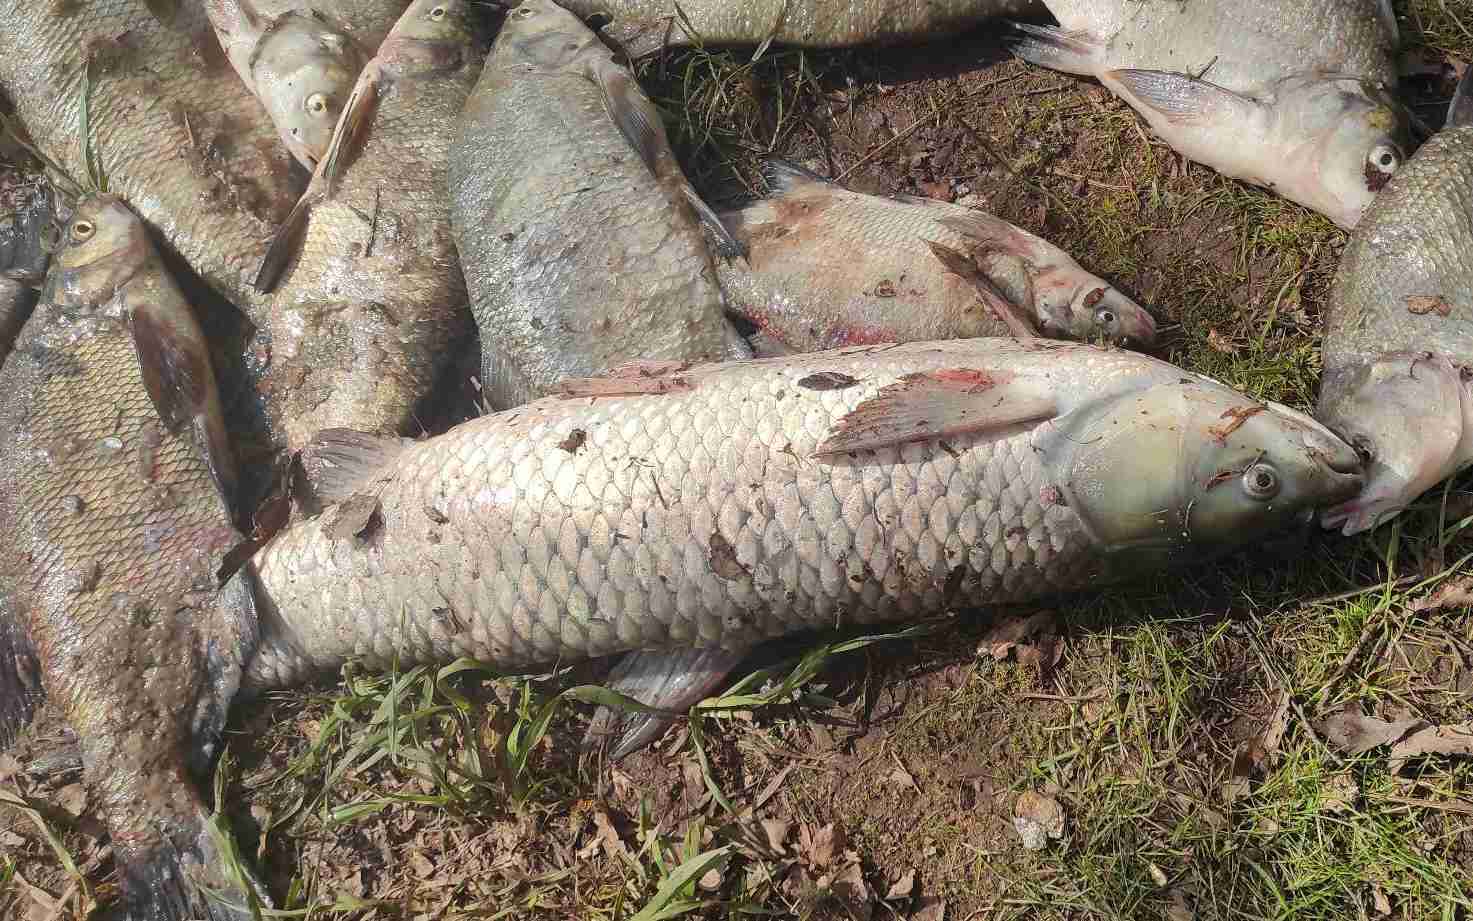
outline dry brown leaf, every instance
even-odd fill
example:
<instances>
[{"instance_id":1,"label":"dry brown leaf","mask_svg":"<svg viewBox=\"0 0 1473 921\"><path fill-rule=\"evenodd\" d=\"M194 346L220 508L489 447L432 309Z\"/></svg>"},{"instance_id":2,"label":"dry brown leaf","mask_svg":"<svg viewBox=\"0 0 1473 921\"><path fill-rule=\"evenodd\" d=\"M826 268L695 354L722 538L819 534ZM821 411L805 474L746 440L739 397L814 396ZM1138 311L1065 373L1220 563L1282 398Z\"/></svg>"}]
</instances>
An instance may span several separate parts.
<instances>
[{"instance_id":1,"label":"dry brown leaf","mask_svg":"<svg viewBox=\"0 0 1473 921\"><path fill-rule=\"evenodd\" d=\"M1280 692L1275 708L1266 725L1260 738L1260 748L1265 755L1270 755L1278 751L1287 729L1291 703L1291 697L1289 691L1285 690Z\"/></svg>"},{"instance_id":2,"label":"dry brown leaf","mask_svg":"<svg viewBox=\"0 0 1473 921\"><path fill-rule=\"evenodd\" d=\"M1426 611L1473 605L1473 578L1445 581L1436 590L1426 597L1418 600L1411 605L1413 611Z\"/></svg>"},{"instance_id":3,"label":"dry brown leaf","mask_svg":"<svg viewBox=\"0 0 1473 921\"><path fill-rule=\"evenodd\" d=\"M1415 315L1425 315L1434 312L1440 316L1447 317L1451 314L1452 306L1446 299L1439 295L1415 295L1404 298L1409 312Z\"/></svg>"},{"instance_id":4,"label":"dry brown leaf","mask_svg":"<svg viewBox=\"0 0 1473 921\"><path fill-rule=\"evenodd\" d=\"M1239 350L1237 346L1233 344L1223 336L1215 328L1209 330L1207 340L1210 347L1221 354L1230 355L1236 355Z\"/></svg>"},{"instance_id":5,"label":"dry brown leaf","mask_svg":"<svg viewBox=\"0 0 1473 921\"><path fill-rule=\"evenodd\" d=\"M1055 799L1032 791L1025 791L1015 803L1013 825L1022 838L1024 847L1029 850L1040 850L1047 846L1047 839L1060 839L1063 834L1065 819L1063 808Z\"/></svg>"},{"instance_id":6,"label":"dry brown leaf","mask_svg":"<svg viewBox=\"0 0 1473 921\"><path fill-rule=\"evenodd\" d=\"M888 901L907 899L914 893L915 885L915 871L911 869L906 871L898 880L889 887L884 898Z\"/></svg>"},{"instance_id":7,"label":"dry brown leaf","mask_svg":"<svg viewBox=\"0 0 1473 921\"><path fill-rule=\"evenodd\" d=\"M947 902L943 899L929 902L915 912L911 917L911 921L945 921Z\"/></svg>"},{"instance_id":8,"label":"dry brown leaf","mask_svg":"<svg viewBox=\"0 0 1473 921\"><path fill-rule=\"evenodd\" d=\"M1007 618L993 626L983 638L979 647L979 652L985 648L994 659L1001 661L1006 658L1013 649L1038 634L1053 631L1055 624L1055 612L1044 610L1022 617L1013 617Z\"/></svg>"},{"instance_id":9,"label":"dry brown leaf","mask_svg":"<svg viewBox=\"0 0 1473 921\"><path fill-rule=\"evenodd\" d=\"M719 869L713 868L705 873L698 882L698 886L702 889L708 891L715 891L721 886L722 880L722 875Z\"/></svg>"},{"instance_id":10,"label":"dry brown leaf","mask_svg":"<svg viewBox=\"0 0 1473 921\"><path fill-rule=\"evenodd\" d=\"M898 757L892 753L892 758L895 762L896 768L890 772L887 779L897 786L914 790L920 792L914 777L905 767Z\"/></svg>"},{"instance_id":11,"label":"dry brown leaf","mask_svg":"<svg viewBox=\"0 0 1473 921\"><path fill-rule=\"evenodd\" d=\"M800 829L800 841L801 855L805 862L816 868L822 869L831 865L836 855L842 852L845 844L845 838L843 830L831 823L811 833L807 824Z\"/></svg>"},{"instance_id":12,"label":"dry brown leaf","mask_svg":"<svg viewBox=\"0 0 1473 921\"><path fill-rule=\"evenodd\" d=\"M427 879L434 874L434 865L422 852L417 851L410 853L408 862L415 875L422 879Z\"/></svg>"},{"instance_id":13,"label":"dry brown leaf","mask_svg":"<svg viewBox=\"0 0 1473 921\"><path fill-rule=\"evenodd\" d=\"M73 817L79 817L86 809L87 794L84 787L79 783L75 783L64 786L56 793L56 801L61 808Z\"/></svg>"},{"instance_id":14,"label":"dry brown leaf","mask_svg":"<svg viewBox=\"0 0 1473 921\"><path fill-rule=\"evenodd\" d=\"M863 878L861 866L858 861L851 861L833 878L828 887L832 893L852 911L859 913L868 907L871 901L871 894Z\"/></svg>"},{"instance_id":15,"label":"dry brown leaf","mask_svg":"<svg viewBox=\"0 0 1473 921\"><path fill-rule=\"evenodd\" d=\"M1453 725L1429 726L1412 733L1393 745L1390 755L1390 767L1394 773L1409 759L1429 755L1443 755L1466 756L1473 755L1473 724L1457 724Z\"/></svg>"},{"instance_id":16,"label":"dry brown leaf","mask_svg":"<svg viewBox=\"0 0 1473 921\"><path fill-rule=\"evenodd\" d=\"M1383 916L1390 915L1392 911L1392 907L1389 899L1379 884L1373 884L1372 891L1373 909L1378 916Z\"/></svg>"},{"instance_id":17,"label":"dry brown leaf","mask_svg":"<svg viewBox=\"0 0 1473 921\"><path fill-rule=\"evenodd\" d=\"M1349 754L1358 754L1383 745L1395 743L1409 733L1427 726L1425 721L1410 719L1389 722L1361 713L1356 706L1352 705L1325 718L1316 727L1335 747Z\"/></svg>"},{"instance_id":18,"label":"dry brown leaf","mask_svg":"<svg viewBox=\"0 0 1473 921\"><path fill-rule=\"evenodd\" d=\"M1342 773L1337 775L1325 786L1320 806L1322 811L1334 814L1349 811L1360 794L1360 789L1354 778L1348 773Z\"/></svg>"},{"instance_id":19,"label":"dry brown leaf","mask_svg":"<svg viewBox=\"0 0 1473 921\"><path fill-rule=\"evenodd\" d=\"M784 845L791 829L791 821L784 819L763 819L761 824L769 849L778 854L782 854L784 850Z\"/></svg>"},{"instance_id":20,"label":"dry brown leaf","mask_svg":"<svg viewBox=\"0 0 1473 921\"><path fill-rule=\"evenodd\" d=\"M1186 894L1180 889L1174 888L1169 890L1168 901L1164 913L1166 921L1195 921L1196 915L1192 909Z\"/></svg>"}]
</instances>

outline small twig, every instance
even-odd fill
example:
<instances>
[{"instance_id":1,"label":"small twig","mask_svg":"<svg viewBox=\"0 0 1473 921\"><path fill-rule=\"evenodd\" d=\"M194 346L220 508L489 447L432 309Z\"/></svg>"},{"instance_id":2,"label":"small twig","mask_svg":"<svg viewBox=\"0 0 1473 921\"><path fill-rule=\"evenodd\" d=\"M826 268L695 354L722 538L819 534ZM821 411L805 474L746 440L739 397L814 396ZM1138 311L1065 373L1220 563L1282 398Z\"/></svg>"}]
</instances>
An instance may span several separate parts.
<instances>
[{"instance_id":1,"label":"small twig","mask_svg":"<svg viewBox=\"0 0 1473 921\"><path fill-rule=\"evenodd\" d=\"M1288 696L1289 704L1303 724L1307 733L1322 747L1332 763L1338 768L1344 768L1344 762L1339 755L1320 735L1293 694L1290 684L1269 659L1256 637L1250 634L1248 639L1266 673L1271 676Z\"/></svg>"},{"instance_id":2,"label":"small twig","mask_svg":"<svg viewBox=\"0 0 1473 921\"><path fill-rule=\"evenodd\" d=\"M939 114L933 113L917 119L909 126L893 137L880 144L855 163L846 169L833 180L837 183L841 182L858 168L895 144L907 137L923 124L933 119L939 119Z\"/></svg>"},{"instance_id":3,"label":"small twig","mask_svg":"<svg viewBox=\"0 0 1473 921\"><path fill-rule=\"evenodd\" d=\"M1397 803L1412 806L1473 816L1473 804L1455 801L1451 802L1440 802L1431 800L1400 796L1393 794L1380 794L1369 797L1372 799Z\"/></svg>"},{"instance_id":4,"label":"small twig","mask_svg":"<svg viewBox=\"0 0 1473 921\"><path fill-rule=\"evenodd\" d=\"M1103 690L1084 695L1064 695L1039 692L1029 692L1018 695L1020 698L1030 700L1044 700L1071 703L1083 703L1098 700L1105 696Z\"/></svg>"},{"instance_id":5,"label":"small twig","mask_svg":"<svg viewBox=\"0 0 1473 921\"><path fill-rule=\"evenodd\" d=\"M1122 192L1130 192L1134 190L1127 187L1101 182L1082 175L1078 175L1058 169L1050 169L1049 174L1054 176L1079 182L1084 182L1096 187Z\"/></svg>"}]
</instances>

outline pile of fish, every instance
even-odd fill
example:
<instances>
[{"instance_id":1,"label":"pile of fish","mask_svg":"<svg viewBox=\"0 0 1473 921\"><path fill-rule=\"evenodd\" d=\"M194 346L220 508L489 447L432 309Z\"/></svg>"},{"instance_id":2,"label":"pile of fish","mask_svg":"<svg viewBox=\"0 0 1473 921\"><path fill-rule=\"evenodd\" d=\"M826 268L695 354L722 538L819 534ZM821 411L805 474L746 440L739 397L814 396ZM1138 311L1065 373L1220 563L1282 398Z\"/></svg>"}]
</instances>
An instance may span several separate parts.
<instances>
[{"instance_id":1,"label":"pile of fish","mask_svg":"<svg viewBox=\"0 0 1473 921\"><path fill-rule=\"evenodd\" d=\"M272 900L211 821L204 797L231 704L361 660L385 665L473 657L504 671L620 654L613 686L665 713L709 695L760 641L796 631L840 628L1074 592L1199 562L1317 520L1352 534L1375 526L1473 459L1473 76L1465 78L1444 130L1409 158L1405 115L1392 96L1395 20L1378 0L1253 1L1254 17L1225 16L1224 3L787 1L767 3L525 0L496 15L470 0L351 0L320 9L294 0L0 2L0 83L33 147L62 173L0 227L0 742L9 743L50 696L76 730L86 782L111 835L129 919L243 919ZM1024 60L1100 79L1182 155L1311 207L1353 232L1331 297L1319 420L1146 355L1157 331L1150 312L1049 242L981 211L919 198L867 196L782 159L767 162L768 196L718 214L687 180L656 109L622 59L682 44L878 45L947 35L990 19L1007 30ZM482 395L494 412L422 437L467 344L479 340ZM668 717L599 715L589 739L622 755L657 737ZM272 521L253 486L290 467L290 517ZM223 302L244 334L215 338ZM254 438L289 463L262 462L242 445ZM1060 27L1004 23L1046 9Z\"/></svg>"}]
</instances>

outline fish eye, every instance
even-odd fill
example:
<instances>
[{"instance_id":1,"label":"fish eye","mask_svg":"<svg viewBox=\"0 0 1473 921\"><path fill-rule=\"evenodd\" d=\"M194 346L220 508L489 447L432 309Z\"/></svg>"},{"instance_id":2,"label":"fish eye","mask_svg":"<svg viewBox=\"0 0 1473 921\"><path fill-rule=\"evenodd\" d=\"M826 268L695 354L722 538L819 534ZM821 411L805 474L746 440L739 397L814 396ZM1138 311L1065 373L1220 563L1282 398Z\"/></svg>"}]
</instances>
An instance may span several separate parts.
<instances>
[{"instance_id":1,"label":"fish eye","mask_svg":"<svg viewBox=\"0 0 1473 921\"><path fill-rule=\"evenodd\" d=\"M1242 481L1245 492L1254 499L1263 500L1271 499L1278 494L1280 486L1279 477L1276 470L1269 464L1262 462L1251 465L1243 474Z\"/></svg>"},{"instance_id":2,"label":"fish eye","mask_svg":"<svg viewBox=\"0 0 1473 921\"><path fill-rule=\"evenodd\" d=\"M431 10L429 14L429 18L434 21L437 21L443 19L447 13L447 8L443 5L438 5Z\"/></svg>"},{"instance_id":3,"label":"fish eye","mask_svg":"<svg viewBox=\"0 0 1473 921\"><path fill-rule=\"evenodd\" d=\"M1368 153L1367 164L1387 174L1393 173L1400 166L1402 159L1402 154L1395 146L1387 144L1378 144Z\"/></svg>"},{"instance_id":4,"label":"fish eye","mask_svg":"<svg viewBox=\"0 0 1473 921\"><path fill-rule=\"evenodd\" d=\"M304 103L305 109L315 115L322 115L328 110L328 100L325 94L319 92L312 94L305 99Z\"/></svg>"},{"instance_id":5,"label":"fish eye","mask_svg":"<svg viewBox=\"0 0 1473 921\"><path fill-rule=\"evenodd\" d=\"M75 221L71 226L70 232L72 239L76 242L82 242L92 237L95 231L95 225L89 221L84 219Z\"/></svg>"},{"instance_id":6,"label":"fish eye","mask_svg":"<svg viewBox=\"0 0 1473 921\"><path fill-rule=\"evenodd\" d=\"M530 7L525 5L520 7L516 10L515 15L522 19L527 19L534 15L536 11Z\"/></svg>"},{"instance_id":7,"label":"fish eye","mask_svg":"<svg viewBox=\"0 0 1473 921\"><path fill-rule=\"evenodd\" d=\"M1114 327L1118 320L1118 316L1112 308L1105 307L1098 309L1095 313L1095 321L1102 327L1109 329Z\"/></svg>"}]
</instances>

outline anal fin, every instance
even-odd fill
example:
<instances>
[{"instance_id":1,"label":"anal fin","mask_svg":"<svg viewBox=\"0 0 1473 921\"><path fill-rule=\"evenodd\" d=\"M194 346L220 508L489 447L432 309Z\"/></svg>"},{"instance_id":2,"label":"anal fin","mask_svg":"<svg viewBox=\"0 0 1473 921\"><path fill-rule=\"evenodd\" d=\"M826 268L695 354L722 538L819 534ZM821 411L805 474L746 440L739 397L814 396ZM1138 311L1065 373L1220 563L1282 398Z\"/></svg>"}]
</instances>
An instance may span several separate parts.
<instances>
[{"instance_id":1,"label":"anal fin","mask_svg":"<svg viewBox=\"0 0 1473 921\"><path fill-rule=\"evenodd\" d=\"M683 713L710 694L746 656L746 650L732 651L716 648L634 652L626 655L609 675L608 687L647 706ZM673 717L643 713L625 713L606 706L599 708L584 738L585 747L591 748L613 739L610 757L616 761L655 741L671 724Z\"/></svg>"},{"instance_id":2,"label":"anal fin","mask_svg":"<svg viewBox=\"0 0 1473 921\"><path fill-rule=\"evenodd\" d=\"M1103 46L1094 35L1087 32L1072 32L1055 27L1013 22L1009 23L1017 34L1009 37L1008 46L1013 53L1029 63L1059 71L1083 75L1094 75L1103 60Z\"/></svg>"}]
</instances>

